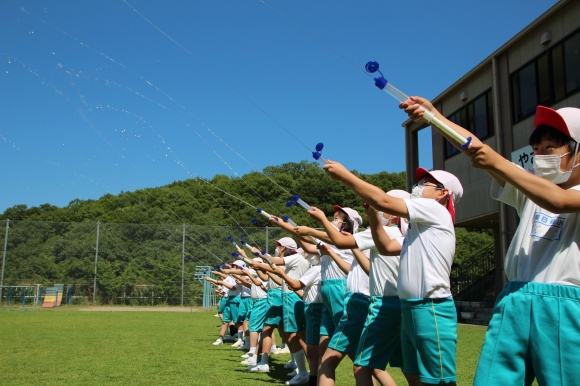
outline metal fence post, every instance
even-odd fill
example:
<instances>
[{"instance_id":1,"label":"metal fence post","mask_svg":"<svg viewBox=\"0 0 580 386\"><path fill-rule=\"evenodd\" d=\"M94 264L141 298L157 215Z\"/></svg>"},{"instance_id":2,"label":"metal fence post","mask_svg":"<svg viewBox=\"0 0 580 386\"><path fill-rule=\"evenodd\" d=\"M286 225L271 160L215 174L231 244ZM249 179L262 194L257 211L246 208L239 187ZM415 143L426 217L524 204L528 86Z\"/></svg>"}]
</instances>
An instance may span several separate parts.
<instances>
[{"instance_id":1,"label":"metal fence post","mask_svg":"<svg viewBox=\"0 0 580 386\"><path fill-rule=\"evenodd\" d=\"M5 262L7 250L8 235L9 229L9 225L10 219L6 220L6 228L5 235L4 248L3 255L1 272L0 281L0 301L1 303L4 280Z\"/></svg>"},{"instance_id":2,"label":"metal fence post","mask_svg":"<svg viewBox=\"0 0 580 386\"><path fill-rule=\"evenodd\" d=\"M93 299L93 305L97 304L96 303L96 293L97 287L96 289L97 281L97 266L98 256L99 240L100 226L100 222L97 222L96 246L95 252L94 271L94 278Z\"/></svg>"},{"instance_id":3,"label":"metal fence post","mask_svg":"<svg viewBox=\"0 0 580 386\"><path fill-rule=\"evenodd\" d=\"M184 302L184 266L185 246L185 231L186 225L182 223L182 259L181 263L182 267L181 278L181 299L180 303L183 308Z\"/></svg>"}]
</instances>

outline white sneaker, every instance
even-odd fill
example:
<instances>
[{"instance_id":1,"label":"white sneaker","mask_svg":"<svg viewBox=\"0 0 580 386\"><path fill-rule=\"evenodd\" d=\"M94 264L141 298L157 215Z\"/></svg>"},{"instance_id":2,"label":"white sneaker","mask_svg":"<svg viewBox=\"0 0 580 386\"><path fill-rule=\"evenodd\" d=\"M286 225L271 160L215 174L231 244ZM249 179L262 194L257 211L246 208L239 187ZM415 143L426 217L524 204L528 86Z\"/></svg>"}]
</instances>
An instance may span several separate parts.
<instances>
[{"instance_id":1,"label":"white sneaker","mask_svg":"<svg viewBox=\"0 0 580 386\"><path fill-rule=\"evenodd\" d=\"M256 356L252 356L241 362L242 365L251 366L256 366L257 364L257 360Z\"/></svg>"},{"instance_id":2,"label":"white sneaker","mask_svg":"<svg viewBox=\"0 0 580 386\"><path fill-rule=\"evenodd\" d=\"M239 340L237 341L233 344L232 343L231 347L241 347L243 345L243 341Z\"/></svg>"},{"instance_id":3,"label":"white sneaker","mask_svg":"<svg viewBox=\"0 0 580 386\"><path fill-rule=\"evenodd\" d=\"M248 370L252 372L256 372L269 373L270 369L268 364L261 364L261 363L254 366L248 367Z\"/></svg>"},{"instance_id":4,"label":"white sneaker","mask_svg":"<svg viewBox=\"0 0 580 386\"><path fill-rule=\"evenodd\" d=\"M293 377L297 375L298 374L298 370L297 368L288 373L287 374L288 377Z\"/></svg>"},{"instance_id":5,"label":"white sneaker","mask_svg":"<svg viewBox=\"0 0 580 386\"><path fill-rule=\"evenodd\" d=\"M215 314L214 317L219 317L219 314Z\"/></svg>"},{"instance_id":6,"label":"white sneaker","mask_svg":"<svg viewBox=\"0 0 580 386\"><path fill-rule=\"evenodd\" d=\"M248 358L250 357L249 353L246 353L242 355L241 354L240 358Z\"/></svg>"},{"instance_id":7,"label":"white sneaker","mask_svg":"<svg viewBox=\"0 0 580 386\"><path fill-rule=\"evenodd\" d=\"M292 361L290 361L284 365L284 368L287 369L296 369L297 367L297 365Z\"/></svg>"},{"instance_id":8,"label":"white sneaker","mask_svg":"<svg viewBox=\"0 0 580 386\"><path fill-rule=\"evenodd\" d=\"M284 347L286 348L279 348L270 354L274 355L285 354L290 354L290 351L288 347Z\"/></svg>"},{"instance_id":9,"label":"white sneaker","mask_svg":"<svg viewBox=\"0 0 580 386\"><path fill-rule=\"evenodd\" d=\"M310 375L309 372L308 372L301 374L297 374L295 377L290 380L285 382L285 385L301 385L308 384Z\"/></svg>"},{"instance_id":10,"label":"white sneaker","mask_svg":"<svg viewBox=\"0 0 580 386\"><path fill-rule=\"evenodd\" d=\"M214 342L211 344L215 346L223 344L223 342L222 338L219 338Z\"/></svg>"}]
</instances>

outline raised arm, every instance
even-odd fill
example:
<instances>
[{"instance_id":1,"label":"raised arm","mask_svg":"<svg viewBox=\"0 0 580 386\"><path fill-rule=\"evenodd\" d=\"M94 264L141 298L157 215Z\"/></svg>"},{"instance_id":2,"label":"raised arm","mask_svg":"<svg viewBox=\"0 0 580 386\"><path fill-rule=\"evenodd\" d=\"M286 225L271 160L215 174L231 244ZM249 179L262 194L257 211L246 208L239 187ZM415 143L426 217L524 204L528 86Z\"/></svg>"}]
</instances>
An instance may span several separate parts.
<instances>
[{"instance_id":1,"label":"raised arm","mask_svg":"<svg viewBox=\"0 0 580 386\"><path fill-rule=\"evenodd\" d=\"M351 264L350 264L344 260L334 252L331 247L325 244L321 244L320 247L321 254L331 256L331 257L342 271L347 274L350 270Z\"/></svg>"},{"instance_id":2,"label":"raised arm","mask_svg":"<svg viewBox=\"0 0 580 386\"><path fill-rule=\"evenodd\" d=\"M329 161L323 168L332 178L342 182L358 195L366 202L375 208L390 214L400 217L409 218L408 209L403 199L396 198L386 194L383 190L373 185L362 180L347 170L344 166L337 162Z\"/></svg>"},{"instance_id":3,"label":"raised arm","mask_svg":"<svg viewBox=\"0 0 580 386\"><path fill-rule=\"evenodd\" d=\"M296 291L302 289L303 287L302 283L298 280L292 278L286 274L283 268L279 267L275 267L273 273L277 275L285 281L287 286L293 290Z\"/></svg>"},{"instance_id":4,"label":"raised arm","mask_svg":"<svg viewBox=\"0 0 580 386\"><path fill-rule=\"evenodd\" d=\"M352 248L351 251L352 251L355 258L363 270L367 275L369 275L370 269L370 260L360 249L356 248Z\"/></svg>"},{"instance_id":5,"label":"raised arm","mask_svg":"<svg viewBox=\"0 0 580 386\"><path fill-rule=\"evenodd\" d=\"M312 218L321 224L324 228L328 239L336 248L341 249L347 249L356 248L357 246L356 242L354 238L351 234L345 232L341 232L329 221L324 213L319 209L315 207L311 207L308 213Z\"/></svg>"},{"instance_id":6,"label":"raised arm","mask_svg":"<svg viewBox=\"0 0 580 386\"><path fill-rule=\"evenodd\" d=\"M401 244L395 239L391 239L385 231L381 222L378 211L366 203L363 204L369 220L369 226L373 240L379 254L386 256L398 256L401 252Z\"/></svg>"}]
</instances>

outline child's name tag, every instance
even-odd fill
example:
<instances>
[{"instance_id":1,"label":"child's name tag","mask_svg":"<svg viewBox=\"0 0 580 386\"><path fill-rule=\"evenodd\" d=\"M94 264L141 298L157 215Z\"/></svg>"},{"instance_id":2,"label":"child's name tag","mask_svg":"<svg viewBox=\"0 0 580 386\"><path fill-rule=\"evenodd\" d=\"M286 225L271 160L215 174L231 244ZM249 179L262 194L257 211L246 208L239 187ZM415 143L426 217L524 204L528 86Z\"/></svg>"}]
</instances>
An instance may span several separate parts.
<instances>
[{"instance_id":1,"label":"child's name tag","mask_svg":"<svg viewBox=\"0 0 580 386\"><path fill-rule=\"evenodd\" d=\"M534 221L530 235L530 236L535 238L539 238L552 241L560 240L561 232L565 219L565 218L540 212L536 212L534 217Z\"/></svg>"}]
</instances>

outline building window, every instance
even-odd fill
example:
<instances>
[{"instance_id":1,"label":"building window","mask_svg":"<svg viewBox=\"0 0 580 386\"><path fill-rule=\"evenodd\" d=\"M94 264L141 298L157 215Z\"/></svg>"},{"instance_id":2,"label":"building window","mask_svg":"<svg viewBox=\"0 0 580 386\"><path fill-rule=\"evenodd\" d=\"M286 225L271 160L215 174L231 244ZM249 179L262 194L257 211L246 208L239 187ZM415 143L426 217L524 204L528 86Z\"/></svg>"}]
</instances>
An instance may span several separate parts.
<instances>
[{"instance_id":1,"label":"building window","mask_svg":"<svg viewBox=\"0 0 580 386\"><path fill-rule=\"evenodd\" d=\"M483 140L493 135L494 128L493 125L493 103L490 89L452 114L448 116L449 120L465 128L474 134L478 139ZM460 152L456 147L452 145L449 141L445 140L445 157L446 159Z\"/></svg>"},{"instance_id":2,"label":"building window","mask_svg":"<svg viewBox=\"0 0 580 386\"><path fill-rule=\"evenodd\" d=\"M580 31L577 31L556 45L516 71L511 76L511 86L514 124L534 114L536 109L537 105L549 106L580 90Z\"/></svg>"}]
</instances>

